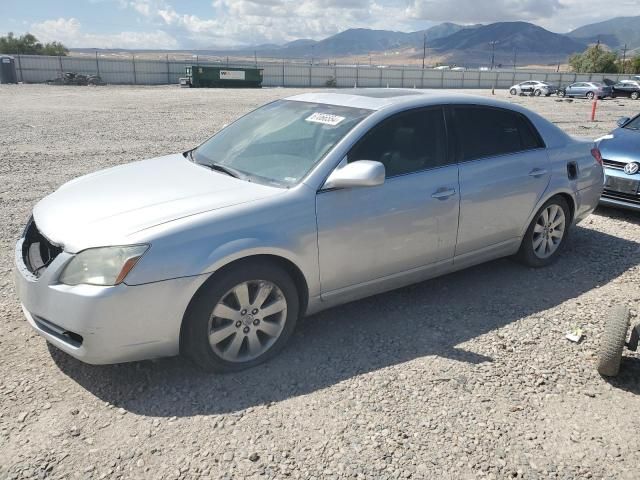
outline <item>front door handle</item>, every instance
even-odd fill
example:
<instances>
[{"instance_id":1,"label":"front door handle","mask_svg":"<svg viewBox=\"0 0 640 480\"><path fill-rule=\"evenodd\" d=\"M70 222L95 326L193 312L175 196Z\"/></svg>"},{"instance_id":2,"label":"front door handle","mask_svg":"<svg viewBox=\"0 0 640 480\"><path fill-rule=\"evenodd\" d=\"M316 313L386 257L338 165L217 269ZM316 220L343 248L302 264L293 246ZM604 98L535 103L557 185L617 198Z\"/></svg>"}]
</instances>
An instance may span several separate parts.
<instances>
[{"instance_id":1,"label":"front door handle","mask_svg":"<svg viewBox=\"0 0 640 480\"><path fill-rule=\"evenodd\" d=\"M534 177L538 178L546 174L548 170L539 168L534 168L534 169L530 171L528 175Z\"/></svg>"},{"instance_id":2,"label":"front door handle","mask_svg":"<svg viewBox=\"0 0 640 480\"><path fill-rule=\"evenodd\" d=\"M432 197L433 198L441 200L447 199L456 193L456 190L453 188L448 188L444 187L439 189L431 195Z\"/></svg>"}]
</instances>

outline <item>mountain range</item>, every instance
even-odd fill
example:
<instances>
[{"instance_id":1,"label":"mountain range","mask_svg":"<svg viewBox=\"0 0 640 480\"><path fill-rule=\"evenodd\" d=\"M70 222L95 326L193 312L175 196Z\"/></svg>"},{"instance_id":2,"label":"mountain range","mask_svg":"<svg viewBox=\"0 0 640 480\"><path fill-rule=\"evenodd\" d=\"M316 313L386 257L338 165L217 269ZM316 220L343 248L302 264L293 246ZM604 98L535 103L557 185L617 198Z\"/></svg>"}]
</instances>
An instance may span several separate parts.
<instances>
[{"instance_id":1,"label":"mountain range","mask_svg":"<svg viewBox=\"0 0 640 480\"><path fill-rule=\"evenodd\" d=\"M640 52L640 16L613 18L609 20L580 27L566 34L554 33L529 22L499 22L483 25L461 25L453 23L443 23L424 30L409 32L355 28L346 30L321 40L299 39L283 44L266 44L230 50L213 48L188 52L218 56L247 57L258 56L262 59L299 59L321 61L361 62L374 54L383 63L396 63L411 59L418 64L423 54L423 44L427 46L427 63L455 64L471 67L488 65L493 57L496 65L554 65L566 62L571 54L583 51L588 45L599 42L607 48L621 52L626 47L628 56ZM72 49L77 51L94 53L95 49Z\"/></svg>"},{"instance_id":2,"label":"mountain range","mask_svg":"<svg viewBox=\"0 0 640 480\"><path fill-rule=\"evenodd\" d=\"M583 26L566 34L554 33L528 22L498 22L486 25L460 25L452 23L443 23L425 30L405 32L359 28L349 29L319 41L308 39L297 40L281 45L263 45L244 52L248 54L256 50L260 55L280 58L313 57L317 59L367 55L372 52L390 52L402 50L410 57L421 57L424 40L429 50L429 56L434 56L446 62L473 66L487 63L493 50L497 63L512 64L514 55L519 63L552 63L565 62L569 55L582 51L590 44L599 41L611 49L620 50L625 43L629 52L640 48L640 16L632 17L620 17L598 23Z\"/></svg>"}]
</instances>

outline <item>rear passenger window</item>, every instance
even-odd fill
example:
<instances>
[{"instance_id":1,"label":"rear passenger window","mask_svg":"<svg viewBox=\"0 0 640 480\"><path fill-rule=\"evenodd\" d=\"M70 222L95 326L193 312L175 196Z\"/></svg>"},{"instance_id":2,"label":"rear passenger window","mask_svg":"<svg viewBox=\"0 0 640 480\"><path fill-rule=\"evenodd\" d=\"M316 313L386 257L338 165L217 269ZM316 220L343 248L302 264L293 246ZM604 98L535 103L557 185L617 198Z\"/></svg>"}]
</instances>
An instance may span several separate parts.
<instances>
[{"instance_id":1,"label":"rear passenger window","mask_svg":"<svg viewBox=\"0 0 640 480\"><path fill-rule=\"evenodd\" d=\"M454 107L454 121L459 152L458 157L459 161L466 161L486 157L508 154L543 147L542 139L528 119L519 113L498 108L475 106L465 106L463 107Z\"/></svg>"},{"instance_id":2,"label":"rear passenger window","mask_svg":"<svg viewBox=\"0 0 640 480\"><path fill-rule=\"evenodd\" d=\"M383 121L372 129L352 148L347 157L349 162L360 160L371 160L378 161L384 164L387 178L442 166L448 164L447 153L447 139L443 108L438 108L417 109L395 115Z\"/></svg>"}]
</instances>

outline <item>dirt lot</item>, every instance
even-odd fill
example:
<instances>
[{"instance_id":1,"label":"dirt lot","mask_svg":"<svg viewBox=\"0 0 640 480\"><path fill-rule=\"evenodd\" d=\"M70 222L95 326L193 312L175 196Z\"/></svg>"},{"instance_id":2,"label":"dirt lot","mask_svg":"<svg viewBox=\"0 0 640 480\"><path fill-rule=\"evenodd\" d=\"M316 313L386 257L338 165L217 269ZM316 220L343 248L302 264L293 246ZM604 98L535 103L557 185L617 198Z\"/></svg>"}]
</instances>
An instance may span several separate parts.
<instances>
[{"instance_id":1,"label":"dirt lot","mask_svg":"<svg viewBox=\"0 0 640 480\"><path fill-rule=\"evenodd\" d=\"M172 87L59 87L2 85L0 95L0 478L438 478L617 478L638 479L640 459L640 356L627 354L620 377L607 381L595 373L595 354L607 309L618 302L640 307L640 215L601 208L574 231L564 258L548 269L531 270L505 259L327 311L305 320L282 355L266 365L238 374L220 376L203 374L180 358L113 366L89 367L51 348L27 326L14 293L11 274L14 244L36 201L69 179L101 168L190 147L241 114L265 101L293 94L293 90L269 89L258 91L189 90ZM537 110L570 133L596 137L612 129L616 118L638 112L640 102L612 99L599 103L598 122L589 123L590 105L587 101L556 102L554 98L519 98L512 100ZM578 345L563 338L574 324L582 327L586 338Z\"/></svg>"}]
</instances>

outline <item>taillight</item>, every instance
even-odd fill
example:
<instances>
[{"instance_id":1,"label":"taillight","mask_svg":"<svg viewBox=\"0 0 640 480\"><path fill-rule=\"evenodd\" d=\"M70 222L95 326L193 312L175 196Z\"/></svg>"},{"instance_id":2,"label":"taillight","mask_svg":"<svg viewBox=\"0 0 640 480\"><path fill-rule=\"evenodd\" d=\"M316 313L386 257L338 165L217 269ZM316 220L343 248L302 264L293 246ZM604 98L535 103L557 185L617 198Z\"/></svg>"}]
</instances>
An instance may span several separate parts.
<instances>
[{"instance_id":1,"label":"taillight","mask_svg":"<svg viewBox=\"0 0 640 480\"><path fill-rule=\"evenodd\" d=\"M602 156L600 150L596 147L595 147L591 149L591 153L594 158L598 164L602 166L603 164Z\"/></svg>"}]
</instances>

